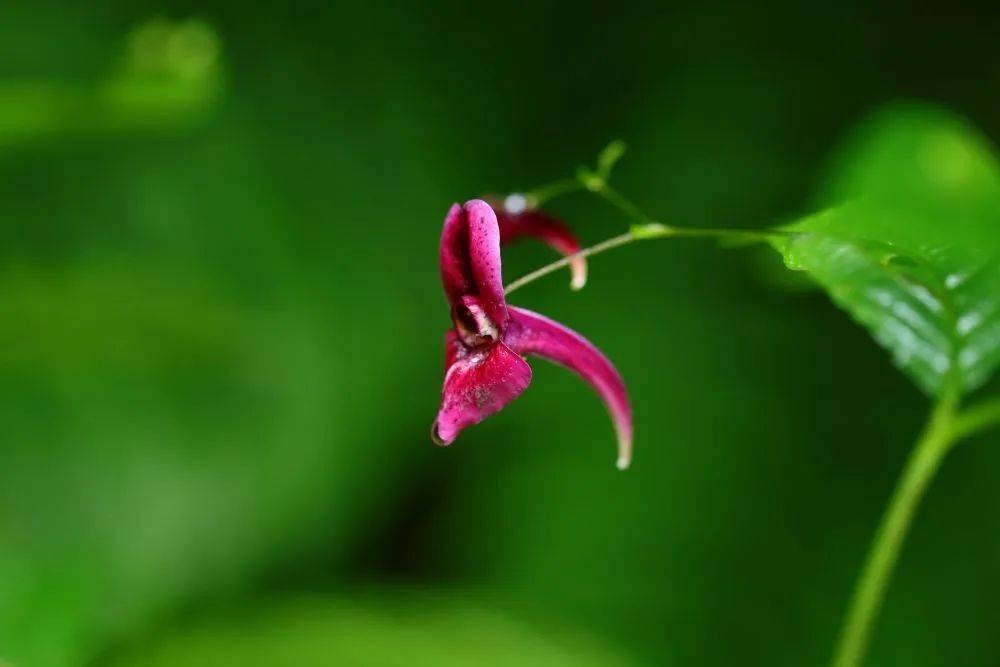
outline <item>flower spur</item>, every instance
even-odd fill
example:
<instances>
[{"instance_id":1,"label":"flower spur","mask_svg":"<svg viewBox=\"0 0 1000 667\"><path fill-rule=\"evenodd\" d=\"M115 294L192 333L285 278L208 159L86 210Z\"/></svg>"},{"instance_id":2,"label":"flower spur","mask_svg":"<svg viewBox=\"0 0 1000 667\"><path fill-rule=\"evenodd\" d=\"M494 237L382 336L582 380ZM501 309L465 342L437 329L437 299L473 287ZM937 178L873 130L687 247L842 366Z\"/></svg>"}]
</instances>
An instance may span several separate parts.
<instances>
[{"instance_id":1,"label":"flower spur","mask_svg":"<svg viewBox=\"0 0 1000 667\"><path fill-rule=\"evenodd\" d=\"M494 209L497 216L500 232L500 241L502 246L523 238L535 238L545 243L564 256L573 255L581 250L578 240L564 223L531 206L528 198L521 194L512 194L507 196L499 206L491 199L486 199ZM571 279L570 288L578 291L584 287L587 277L587 261L585 257L579 256L570 260Z\"/></svg>"}]
</instances>

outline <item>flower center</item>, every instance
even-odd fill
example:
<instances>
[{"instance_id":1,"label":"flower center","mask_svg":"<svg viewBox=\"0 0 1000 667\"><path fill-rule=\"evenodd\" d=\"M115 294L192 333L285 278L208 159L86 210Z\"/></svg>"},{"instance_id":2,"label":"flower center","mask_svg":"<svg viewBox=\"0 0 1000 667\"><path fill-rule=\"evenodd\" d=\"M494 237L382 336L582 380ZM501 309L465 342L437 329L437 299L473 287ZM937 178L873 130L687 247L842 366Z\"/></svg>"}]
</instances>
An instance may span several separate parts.
<instances>
[{"instance_id":1,"label":"flower center","mask_svg":"<svg viewBox=\"0 0 1000 667\"><path fill-rule=\"evenodd\" d=\"M452 319L456 330L464 344L468 347L476 347L498 341L500 337L500 332L498 327L486 314L475 297L465 296L462 303L454 306L452 310Z\"/></svg>"}]
</instances>

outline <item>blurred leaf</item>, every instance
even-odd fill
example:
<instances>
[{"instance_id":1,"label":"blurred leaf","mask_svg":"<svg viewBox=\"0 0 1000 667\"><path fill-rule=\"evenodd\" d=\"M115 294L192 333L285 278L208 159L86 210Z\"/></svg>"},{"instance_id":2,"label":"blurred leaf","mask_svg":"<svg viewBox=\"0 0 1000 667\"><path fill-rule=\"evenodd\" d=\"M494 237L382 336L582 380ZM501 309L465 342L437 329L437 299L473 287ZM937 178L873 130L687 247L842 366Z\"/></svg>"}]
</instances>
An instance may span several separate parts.
<instances>
[{"instance_id":1,"label":"blurred leaf","mask_svg":"<svg viewBox=\"0 0 1000 667\"><path fill-rule=\"evenodd\" d=\"M11 325L0 330L5 352L0 355L0 413L10 438L0 452L0 552L0 653L21 665L76 665L108 636L129 632L172 603L208 588L239 588L252 572L291 547L299 523L322 512L326 495L344 487L345 466L331 463L336 454L319 434L329 433L327 400L338 375L314 322L301 309L263 309L220 287L217 278L192 266L183 277L149 259L143 271L131 259L90 263L56 271L23 264L0 273L0 297Z\"/></svg>"},{"instance_id":2,"label":"blurred leaf","mask_svg":"<svg viewBox=\"0 0 1000 667\"><path fill-rule=\"evenodd\" d=\"M381 517L397 476L433 446L413 447L412 433L424 434L437 378L437 361L394 344L405 325L415 340L424 340L423 327L439 338L439 322L423 316L426 302L440 303L435 279L400 283L390 271L373 271L374 259L412 275L425 275L413 248L434 234L439 222L394 227L395 243L368 242L365 221L384 217L369 204L386 183L340 178L353 171L357 154L394 163L400 183L385 207L403 210L419 199L436 220L444 186L427 166L456 160L449 152L398 151L401 137L425 136L422 116L407 108L366 125L325 104L328 92L294 61L272 70L244 67L243 104L228 105L222 118L184 137L191 115L156 115L157 103L73 105L106 89L76 80L45 107L87 136L84 146L64 139L85 136L47 123L30 147L49 141L52 150L6 155L0 198L6 225L0 273L4 351L0 356L0 415L6 436L0 459L0 656L19 666L55 667L81 664L114 640L146 631L151 623L194 600L246 591L262 573L321 558L324 576L341 577L362 534ZM187 42L206 41L182 22L163 32L153 23L154 57L133 62L134 47L125 48L110 86L135 82L148 90L211 90L215 65L195 78L171 68L174 57L157 58L178 31ZM403 386L388 420L377 398ZM295 133L262 131L289 115L296 117ZM369 331L345 323L365 319L382 323ZM361 291L342 279L348 275L364 281ZM176 136L149 137L165 127Z\"/></svg>"},{"instance_id":3,"label":"blurred leaf","mask_svg":"<svg viewBox=\"0 0 1000 667\"><path fill-rule=\"evenodd\" d=\"M625 665L624 661L582 634L545 635L499 612L465 602L424 595L383 601L370 598L347 600L306 599L282 603L260 611L227 616L225 620L209 621L134 649L110 663L116 667L184 665L191 667L351 665L379 667L409 667L417 663L441 667L477 665L503 666L542 665L555 667Z\"/></svg>"},{"instance_id":4,"label":"blurred leaf","mask_svg":"<svg viewBox=\"0 0 1000 667\"><path fill-rule=\"evenodd\" d=\"M97 116L102 127L110 131L181 124L202 118L219 96L221 75L219 38L211 27L198 20L175 22L155 18L138 25L129 33L119 72L95 91L93 104L98 108Z\"/></svg>"},{"instance_id":5,"label":"blurred leaf","mask_svg":"<svg viewBox=\"0 0 1000 667\"><path fill-rule=\"evenodd\" d=\"M850 202L793 224L789 228L807 233L775 243L789 268L808 271L827 292L893 354L894 361L928 394L937 394L952 371L963 389L969 392L986 381L1000 359L1000 171L987 143L961 120L942 111L913 107L886 110L867 123L844 151L828 188L827 200L846 199Z\"/></svg>"},{"instance_id":6,"label":"blurred leaf","mask_svg":"<svg viewBox=\"0 0 1000 667\"><path fill-rule=\"evenodd\" d=\"M213 108L221 89L220 45L217 35L208 25L196 20L178 22L156 19L136 25L128 35L119 63L99 82L89 85L73 84L57 81L0 81L0 151L9 146L67 137L90 136L118 132L162 130L185 126L202 119Z\"/></svg>"},{"instance_id":7,"label":"blurred leaf","mask_svg":"<svg viewBox=\"0 0 1000 667\"><path fill-rule=\"evenodd\" d=\"M930 206L939 214L975 211L994 213L1000 178L995 150L987 138L964 119L944 109L923 104L899 103L882 108L858 125L835 156L820 193L824 204L831 205L862 195L886 200L904 196L897 204L904 210L916 213L924 206ZM952 225L947 223L939 231L944 232Z\"/></svg>"}]
</instances>

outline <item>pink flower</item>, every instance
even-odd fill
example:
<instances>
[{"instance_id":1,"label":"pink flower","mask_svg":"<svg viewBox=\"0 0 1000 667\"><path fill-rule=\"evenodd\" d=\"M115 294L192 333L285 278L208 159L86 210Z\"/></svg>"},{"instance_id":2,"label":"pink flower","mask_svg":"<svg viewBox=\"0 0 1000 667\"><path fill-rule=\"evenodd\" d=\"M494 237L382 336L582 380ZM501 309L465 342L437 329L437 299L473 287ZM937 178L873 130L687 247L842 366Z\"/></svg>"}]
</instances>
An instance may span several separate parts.
<instances>
[{"instance_id":1,"label":"pink flower","mask_svg":"<svg viewBox=\"0 0 1000 667\"><path fill-rule=\"evenodd\" d=\"M534 355L564 366L577 373L597 391L610 413L618 438L618 467L624 469L630 464L632 444L632 417L627 392L620 376L608 359L594 346L577 333L543 316L527 310L507 305L502 282L500 253L501 233L496 214L486 202L472 199L463 206L454 205L445 219L440 248L441 273L454 327L446 333L446 368L441 405L432 428L432 438L440 445L449 445L464 428L475 424L498 411L521 394L530 382L532 372L522 355Z\"/></svg>"}]
</instances>

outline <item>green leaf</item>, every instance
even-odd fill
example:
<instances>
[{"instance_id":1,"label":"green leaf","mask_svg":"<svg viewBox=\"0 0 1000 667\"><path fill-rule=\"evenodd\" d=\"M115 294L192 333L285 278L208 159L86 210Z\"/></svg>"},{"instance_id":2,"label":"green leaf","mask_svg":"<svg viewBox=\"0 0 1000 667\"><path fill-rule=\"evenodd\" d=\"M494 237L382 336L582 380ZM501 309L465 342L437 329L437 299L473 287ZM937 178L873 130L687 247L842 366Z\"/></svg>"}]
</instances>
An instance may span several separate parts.
<instances>
[{"instance_id":1,"label":"green leaf","mask_svg":"<svg viewBox=\"0 0 1000 667\"><path fill-rule=\"evenodd\" d=\"M971 391L986 381L1000 360L1000 171L989 144L962 120L939 110L917 107L896 107L882 112L865 124L842 152L824 193L826 201L847 201L788 227L803 234L774 242L789 268L807 271L841 308L847 311L892 353L895 363L928 394L938 394L950 377L965 391Z\"/></svg>"}]
</instances>

